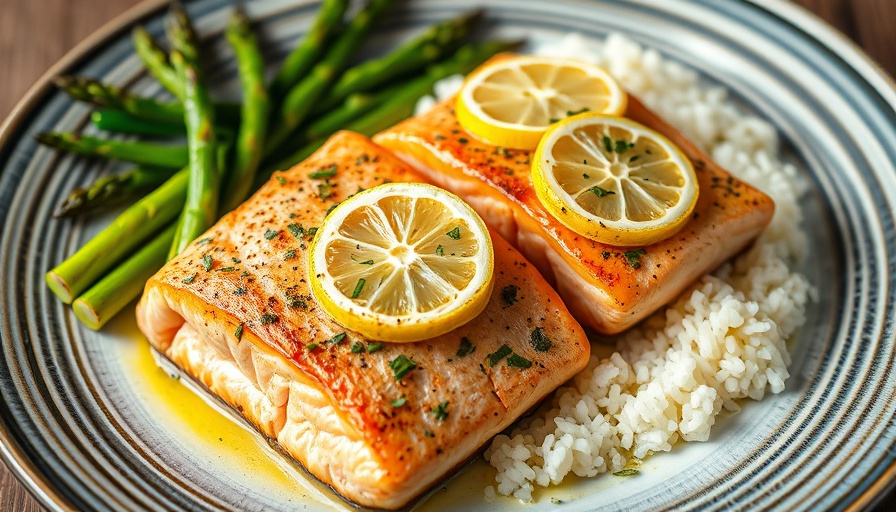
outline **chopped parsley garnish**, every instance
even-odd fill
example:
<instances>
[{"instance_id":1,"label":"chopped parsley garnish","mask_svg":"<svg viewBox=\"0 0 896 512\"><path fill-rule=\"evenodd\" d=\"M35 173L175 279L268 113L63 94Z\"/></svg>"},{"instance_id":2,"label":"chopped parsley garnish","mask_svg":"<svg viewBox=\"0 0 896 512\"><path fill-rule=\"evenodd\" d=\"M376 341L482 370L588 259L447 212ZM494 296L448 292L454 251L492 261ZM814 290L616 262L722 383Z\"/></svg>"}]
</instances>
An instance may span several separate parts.
<instances>
[{"instance_id":1,"label":"chopped parsley garnish","mask_svg":"<svg viewBox=\"0 0 896 512\"><path fill-rule=\"evenodd\" d=\"M461 237L460 228L459 226L454 228L450 231L446 233L447 236L455 240L460 240Z\"/></svg>"},{"instance_id":2,"label":"chopped parsley garnish","mask_svg":"<svg viewBox=\"0 0 896 512\"><path fill-rule=\"evenodd\" d=\"M335 176L338 166L335 164L333 164L328 167L311 173L307 176L312 179L322 179L329 178Z\"/></svg>"},{"instance_id":3,"label":"chopped parsley garnish","mask_svg":"<svg viewBox=\"0 0 896 512\"><path fill-rule=\"evenodd\" d=\"M393 370L395 379L400 380L411 371L416 368L417 364L413 360L408 358L404 355L400 355L390 362L390 368Z\"/></svg>"},{"instance_id":4,"label":"chopped parsley garnish","mask_svg":"<svg viewBox=\"0 0 896 512\"><path fill-rule=\"evenodd\" d=\"M210 271L213 265L213 260L211 256L209 255L204 255L202 258L202 265L205 269L206 271Z\"/></svg>"},{"instance_id":5,"label":"chopped parsley garnish","mask_svg":"<svg viewBox=\"0 0 896 512\"><path fill-rule=\"evenodd\" d=\"M284 259L287 260L292 259L296 257L296 251L294 250L289 250L284 253Z\"/></svg>"},{"instance_id":6,"label":"chopped parsley garnish","mask_svg":"<svg viewBox=\"0 0 896 512\"><path fill-rule=\"evenodd\" d=\"M606 152L611 153L613 152L613 143L612 139L608 136L604 136L602 139L602 143Z\"/></svg>"},{"instance_id":7,"label":"chopped parsley garnish","mask_svg":"<svg viewBox=\"0 0 896 512\"><path fill-rule=\"evenodd\" d=\"M645 255L647 251L643 248L625 252L624 255L626 259L630 266L634 269L640 268L640 256Z\"/></svg>"},{"instance_id":8,"label":"chopped parsley garnish","mask_svg":"<svg viewBox=\"0 0 896 512\"><path fill-rule=\"evenodd\" d=\"M281 185L285 185L287 182L287 180L281 176L278 175L274 177L278 180Z\"/></svg>"},{"instance_id":9,"label":"chopped parsley garnish","mask_svg":"<svg viewBox=\"0 0 896 512\"><path fill-rule=\"evenodd\" d=\"M293 236L297 238L301 238L305 233L304 228L300 225L292 223L287 226L288 229Z\"/></svg>"},{"instance_id":10,"label":"chopped parsley garnish","mask_svg":"<svg viewBox=\"0 0 896 512\"><path fill-rule=\"evenodd\" d=\"M372 259L361 261L360 261L353 255L351 255L351 259L357 263L363 265L370 265L374 264L374 260Z\"/></svg>"},{"instance_id":11,"label":"chopped parsley garnish","mask_svg":"<svg viewBox=\"0 0 896 512\"><path fill-rule=\"evenodd\" d=\"M407 396L403 396L391 402L391 407L396 408L404 406L407 402Z\"/></svg>"},{"instance_id":12,"label":"chopped parsley garnish","mask_svg":"<svg viewBox=\"0 0 896 512\"><path fill-rule=\"evenodd\" d=\"M234 267L230 266L228 267L224 267L217 269L217 271L222 272L233 272L237 269Z\"/></svg>"},{"instance_id":13,"label":"chopped parsley garnish","mask_svg":"<svg viewBox=\"0 0 896 512\"><path fill-rule=\"evenodd\" d=\"M590 188L589 187L588 191L594 193L597 197L601 198L613 194L617 194L613 191L607 190L602 188L598 186L594 186Z\"/></svg>"},{"instance_id":14,"label":"chopped parsley garnish","mask_svg":"<svg viewBox=\"0 0 896 512\"><path fill-rule=\"evenodd\" d=\"M640 155L634 155L629 159L629 163L633 163L634 162L638 159L639 159Z\"/></svg>"},{"instance_id":15,"label":"chopped parsley garnish","mask_svg":"<svg viewBox=\"0 0 896 512\"><path fill-rule=\"evenodd\" d=\"M279 317L275 314L265 314L261 316L260 321L262 325L270 324L279 322Z\"/></svg>"},{"instance_id":16,"label":"chopped parsley garnish","mask_svg":"<svg viewBox=\"0 0 896 512\"><path fill-rule=\"evenodd\" d=\"M629 149L634 147L634 143L629 142L622 140L616 140L614 148L615 152L621 154Z\"/></svg>"},{"instance_id":17,"label":"chopped parsley garnish","mask_svg":"<svg viewBox=\"0 0 896 512\"><path fill-rule=\"evenodd\" d=\"M470 141L467 139L462 137L458 139L458 142L461 144L466 144Z\"/></svg>"},{"instance_id":18,"label":"chopped parsley garnish","mask_svg":"<svg viewBox=\"0 0 896 512\"><path fill-rule=\"evenodd\" d=\"M192 283L194 281L198 274L193 274L193 275L186 278L182 281L183 283L188 284Z\"/></svg>"},{"instance_id":19,"label":"chopped parsley garnish","mask_svg":"<svg viewBox=\"0 0 896 512\"><path fill-rule=\"evenodd\" d=\"M544 332L542 328L538 327L531 332L530 339L530 345L537 351L542 352L546 352L551 348L552 344L551 340L547 336Z\"/></svg>"},{"instance_id":20,"label":"chopped parsley garnish","mask_svg":"<svg viewBox=\"0 0 896 512\"><path fill-rule=\"evenodd\" d=\"M247 293L245 289L243 288L239 288L233 291L234 296L235 295L244 295Z\"/></svg>"},{"instance_id":21,"label":"chopped parsley garnish","mask_svg":"<svg viewBox=\"0 0 896 512\"><path fill-rule=\"evenodd\" d=\"M329 214L341 203L337 202L329 207L325 213L325 217L330 215Z\"/></svg>"},{"instance_id":22,"label":"chopped parsley garnish","mask_svg":"<svg viewBox=\"0 0 896 512\"><path fill-rule=\"evenodd\" d=\"M295 309L297 308L302 309L307 309L307 304L303 297L293 296L287 296L288 307Z\"/></svg>"},{"instance_id":23,"label":"chopped parsley garnish","mask_svg":"<svg viewBox=\"0 0 896 512\"><path fill-rule=\"evenodd\" d=\"M509 157L510 155L506 148L502 147L497 147L495 151L495 153L501 156L505 157Z\"/></svg>"},{"instance_id":24,"label":"chopped parsley garnish","mask_svg":"<svg viewBox=\"0 0 896 512\"><path fill-rule=\"evenodd\" d=\"M428 430L424 430L424 435L425 437L434 438L435 436L435 434Z\"/></svg>"},{"instance_id":25,"label":"chopped parsley garnish","mask_svg":"<svg viewBox=\"0 0 896 512\"><path fill-rule=\"evenodd\" d=\"M525 369L531 367L532 362L525 358L514 353L507 357L507 365L511 367L520 368Z\"/></svg>"},{"instance_id":26,"label":"chopped parsley garnish","mask_svg":"<svg viewBox=\"0 0 896 512\"><path fill-rule=\"evenodd\" d=\"M196 245L203 245L213 241L213 238L209 237L198 240L196 243Z\"/></svg>"},{"instance_id":27,"label":"chopped parsley garnish","mask_svg":"<svg viewBox=\"0 0 896 512\"><path fill-rule=\"evenodd\" d=\"M237 264L241 263L241 260L235 257L233 257L231 258L233 263Z\"/></svg>"},{"instance_id":28,"label":"chopped parsley garnish","mask_svg":"<svg viewBox=\"0 0 896 512\"><path fill-rule=\"evenodd\" d=\"M325 181L325 182L318 185L318 195L321 200L325 200L332 196L332 192L331 187L329 181Z\"/></svg>"},{"instance_id":29,"label":"chopped parsley garnish","mask_svg":"<svg viewBox=\"0 0 896 512\"><path fill-rule=\"evenodd\" d=\"M566 117L570 117L586 112L590 110L588 107L583 107L579 110L575 111L567 111L566 113ZM549 122L552 124L560 121L562 119L560 118L551 118Z\"/></svg>"},{"instance_id":30,"label":"chopped parsley garnish","mask_svg":"<svg viewBox=\"0 0 896 512\"><path fill-rule=\"evenodd\" d=\"M467 355L471 354L476 351L476 347L466 336L461 338L460 346L456 353L456 357L463 357Z\"/></svg>"},{"instance_id":31,"label":"chopped parsley garnish","mask_svg":"<svg viewBox=\"0 0 896 512\"><path fill-rule=\"evenodd\" d=\"M352 342L350 349L352 354L357 354L362 353L364 349L363 345L359 342L354 342L353 344Z\"/></svg>"},{"instance_id":32,"label":"chopped parsley garnish","mask_svg":"<svg viewBox=\"0 0 896 512\"><path fill-rule=\"evenodd\" d=\"M435 254L439 256L443 256L444 255L444 251L442 245L438 245L435 251Z\"/></svg>"},{"instance_id":33,"label":"chopped parsley garnish","mask_svg":"<svg viewBox=\"0 0 896 512\"><path fill-rule=\"evenodd\" d=\"M372 343L367 346L367 353L373 353L378 351L384 348L384 343Z\"/></svg>"},{"instance_id":34,"label":"chopped parsley garnish","mask_svg":"<svg viewBox=\"0 0 896 512\"><path fill-rule=\"evenodd\" d=\"M584 179L589 179L590 177L587 173L583 173L582 175Z\"/></svg>"},{"instance_id":35,"label":"chopped parsley garnish","mask_svg":"<svg viewBox=\"0 0 896 512\"><path fill-rule=\"evenodd\" d=\"M311 227L306 230L306 235L310 237L314 237L318 230L318 228L316 227Z\"/></svg>"},{"instance_id":36,"label":"chopped parsley garnish","mask_svg":"<svg viewBox=\"0 0 896 512\"><path fill-rule=\"evenodd\" d=\"M509 285L502 288L502 299L505 305L512 306L517 300L517 294L519 287L513 285Z\"/></svg>"},{"instance_id":37,"label":"chopped parsley garnish","mask_svg":"<svg viewBox=\"0 0 896 512\"><path fill-rule=\"evenodd\" d=\"M237 327L234 333L234 337L235 336L237 340L241 340L243 334L244 324L245 323L240 323Z\"/></svg>"},{"instance_id":38,"label":"chopped parsley garnish","mask_svg":"<svg viewBox=\"0 0 896 512\"><path fill-rule=\"evenodd\" d=\"M325 342L326 345L331 346L335 346L339 344L347 337L346 333L342 332L342 333L337 334Z\"/></svg>"},{"instance_id":39,"label":"chopped parsley garnish","mask_svg":"<svg viewBox=\"0 0 896 512\"><path fill-rule=\"evenodd\" d=\"M271 230L267 230L264 235L264 237L268 240L270 240L278 236L279 232L280 231Z\"/></svg>"},{"instance_id":40,"label":"chopped parsley garnish","mask_svg":"<svg viewBox=\"0 0 896 512\"><path fill-rule=\"evenodd\" d=\"M448 400L439 404L433 411L435 416L438 421L442 421L446 419L449 414L447 410L449 404Z\"/></svg>"},{"instance_id":41,"label":"chopped parsley garnish","mask_svg":"<svg viewBox=\"0 0 896 512\"><path fill-rule=\"evenodd\" d=\"M613 473L614 476L623 477L639 475L639 470L635 469L623 469L623 470L616 472Z\"/></svg>"},{"instance_id":42,"label":"chopped parsley garnish","mask_svg":"<svg viewBox=\"0 0 896 512\"><path fill-rule=\"evenodd\" d=\"M508 345L504 344L496 351L488 355L489 366L494 367L513 352L511 348Z\"/></svg>"},{"instance_id":43,"label":"chopped parsley garnish","mask_svg":"<svg viewBox=\"0 0 896 512\"><path fill-rule=\"evenodd\" d=\"M362 291L366 283L366 279L362 278L359 278L355 288L351 296L352 299L358 298L358 297Z\"/></svg>"},{"instance_id":44,"label":"chopped parsley garnish","mask_svg":"<svg viewBox=\"0 0 896 512\"><path fill-rule=\"evenodd\" d=\"M315 343L311 342L313 343L308 343L307 342L306 347L308 351L313 351L319 348L319 344Z\"/></svg>"}]
</instances>

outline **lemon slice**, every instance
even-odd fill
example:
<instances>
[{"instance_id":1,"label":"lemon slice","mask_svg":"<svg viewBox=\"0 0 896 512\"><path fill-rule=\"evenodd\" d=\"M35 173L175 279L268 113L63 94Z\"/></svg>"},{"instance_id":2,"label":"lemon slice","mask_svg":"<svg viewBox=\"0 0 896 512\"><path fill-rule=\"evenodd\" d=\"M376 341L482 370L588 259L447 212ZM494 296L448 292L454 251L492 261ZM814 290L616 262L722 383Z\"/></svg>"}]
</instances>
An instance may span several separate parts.
<instances>
[{"instance_id":1,"label":"lemon slice","mask_svg":"<svg viewBox=\"0 0 896 512\"><path fill-rule=\"evenodd\" d=\"M493 283L493 248L489 233L484 223L472 208L455 195L433 186L419 183L395 183L381 185L357 194L343 202L331 212L317 232L310 250L311 289L317 301L337 322L372 339L399 342L412 342L431 338L455 329L480 314L490 299Z\"/></svg>"},{"instance_id":2,"label":"lemon slice","mask_svg":"<svg viewBox=\"0 0 896 512\"><path fill-rule=\"evenodd\" d=\"M519 149L534 149L548 126L575 113L586 111L610 115L621 115L627 106L627 95L617 81L601 68L587 63L573 60L531 56L507 56L486 63L469 76L458 95L457 102L457 115L459 123L468 131L491 145Z\"/></svg>"},{"instance_id":3,"label":"lemon slice","mask_svg":"<svg viewBox=\"0 0 896 512\"><path fill-rule=\"evenodd\" d=\"M548 211L561 222L576 232L602 243L620 246L640 246L654 243L671 236L683 227L695 207L698 196L698 182L691 163L678 147L659 133L628 119L585 113L562 121L547 131L536 150L532 170L532 181L537 195Z\"/></svg>"}]
</instances>

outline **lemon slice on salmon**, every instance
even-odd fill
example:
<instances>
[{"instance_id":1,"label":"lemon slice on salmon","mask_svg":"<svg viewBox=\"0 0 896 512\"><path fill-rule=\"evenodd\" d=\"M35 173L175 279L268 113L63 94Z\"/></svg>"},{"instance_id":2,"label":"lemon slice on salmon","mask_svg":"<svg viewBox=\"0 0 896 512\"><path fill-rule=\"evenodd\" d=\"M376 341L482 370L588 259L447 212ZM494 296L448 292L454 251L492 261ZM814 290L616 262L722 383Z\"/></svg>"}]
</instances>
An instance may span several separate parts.
<instances>
[{"instance_id":1,"label":"lemon slice on salmon","mask_svg":"<svg viewBox=\"0 0 896 512\"><path fill-rule=\"evenodd\" d=\"M618 82L602 68L576 60L531 56L504 56L491 60L472 73L467 79L457 97L457 115L459 123L472 134L492 145L518 149L534 149L549 125L576 113L587 111L610 115L621 115L627 106L627 95Z\"/></svg>"},{"instance_id":2,"label":"lemon slice on salmon","mask_svg":"<svg viewBox=\"0 0 896 512\"><path fill-rule=\"evenodd\" d=\"M383 185L358 193L340 204L327 217L315 236L310 251L311 290L320 305L339 323L372 339L397 342L411 342L432 338L457 328L480 314L489 301L493 285L494 261L492 242L485 224L475 211L457 196L431 185L416 183L394 183Z\"/></svg>"},{"instance_id":3,"label":"lemon slice on salmon","mask_svg":"<svg viewBox=\"0 0 896 512\"><path fill-rule=\"evenodd\" d=\"M697 178L691 163L678 147L659 133L628 119L586 113L566 119L553 126L546 132L533 157L532 180L537 195L547 210L570 229L599 242L619 246L639 246L648 245L670 237L682 228L692 213L698 198Z\"/></svg>"}]
</instances>

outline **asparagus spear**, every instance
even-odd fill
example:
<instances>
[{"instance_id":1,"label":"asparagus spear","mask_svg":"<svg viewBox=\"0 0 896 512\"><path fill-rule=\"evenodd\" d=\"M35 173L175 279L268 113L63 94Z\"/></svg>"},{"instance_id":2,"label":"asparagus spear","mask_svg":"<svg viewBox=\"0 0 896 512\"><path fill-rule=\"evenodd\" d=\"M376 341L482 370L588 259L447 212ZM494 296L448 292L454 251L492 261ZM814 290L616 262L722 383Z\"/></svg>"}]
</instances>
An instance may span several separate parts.
<instances>
[{"instance_id":1,"label":"asparagus spear","mask_svg":"<svg viewBox=\"0 0 896 512\"><path fill-rule=\"evenodd\" d=\"M171 3L168 18L167 16L165 26L166 34L170 43L172 52L179 52L183 57L185 62L189 62L198 67L199 59L198 47L199 49L198 38L187 14L180 2L176 1ZM175 76L183 87L183 82L178 76L176 67L172 61L171 64L175 72Z\"/></svg>"},{"instance_id":2,"label":"asparagus spear","mask_svg":"<svg viewBox=\"0 0 896 512\"><path fill-rule=\"evenodd\" d=\"M155 237L145 246L114 269L75 300L73 306L74 313L85 325L94 330L98 330L110 319L141 294L147 280L165 264L167 252L174 237L175 226L171 225Z\"/></svg>"},{"instance_id":3,"label":"asparagus spear","mask_svg":"<svg viewBox=\"0 0 896 512\"><path fill-rule=\"evenodd\" d=\"M314 24L303 40L286 58L270 85L270 95L273 100L279 102L288 92L311 68L318 59L325 49L324 44L329 37L340 27L341 21L348 4L348 0L324 0L319 9Z\"/></svg>"},{"instance_id":4,"label":"asparagus spear","mask_svg":"<svg viewBox=\"0 0 896 512\"><path fill-rule=\"evenodd\" d=\"M90 136L67 133L43 132L35 138L39 143L52 147L58 150L90 157L100 157L131 162L136 164L160 167L179 168L187 164L188 160L187 147L127 141L111 140Z\"/></svg>"},{"instance_id":5,"label":"asparagus spear","mask_svg":"<svg viewBox=\"0 0 896 512\"><path fill-rule=\"evenodd\" d=\"M170 178L175 173L171 169L163 168L151 168L143 166L138 166L122 173L102 177L86 188L75 188L54 213L54 217L72 217L95 212L119 205L139 195L160 185Z\"/></svg>"},{"instance_id":6,"label":"asparagus spear","mask_svg":"<svg viewBox=\"0 0 896 512\"><path fill-rule=\"evenodd\" d=\"M256 39L249 26L249 20L241 10L236 9L231 18L227 33L227 37L234 49L236 55L243 92L243 101L242 120L237 138L235 164L230 173L223 195L222 211L230 211L243 202L249 194L259 163L266 133L269 109L269 99L264 83L264 62Z\"/></svg>"},{"instance_id":7,"label":"asparagus spear","mask_svg":"<svg viewBox=\"0 0 896 512\"><path fill-rule=\"evenodd\" d=\"M183 168L162 185L119 215L113 222L89 241L73 255L46 274L46 280L49 287L63 302L70 303L153 233L170 223L183 209L189 177L189 169Z\"/></svg>"},{"instance_id":8,"label":"asparagus spear","mask_svg":"<svg viewBox=\"0 0 896 512\"><path fill-rule=\"evenodd\" d=\"M387 82L392 78L420 70L426 66L457 50L461 43L469 34L473 27L482 19L484 11L480 9L429 27L424 33L402 45L388 54L380 58L368 60L345 71L326 96L326 100L316 107L314 112L323 112L335 107L352 93L371 90Z\"/></svg>"},{"instance_id":9,"label":"asparagus spear","mask_svg":"<svg viewBox=\"0 0 896 512\"><path fill-rule=\"evenodd\" d=\"M504 51L510 51L521 46L522 41L489 41L482 43L465 45L447 60L434 64L427 68L426 74L401 85L398 90L390 91L388 98L366 114L340 127L370 136L412 115L417 101L421 97L432 92L435 82L455 74L467 74L491 56ZM318 138L309 142L290 156L278 163L276 169L285 169L307 158L338 128L334 128L329 134L324 131L314 133Z\"/></svg>"},{"instance_id":10,"label":"asparagus spear","mask_svg":"<svg viewBox=\"0 0 896 512\"><path fill-rule=\"evenodd\" d=\"M183 86L178 80L174 70L169 63L167 56L149 32L139 25L132 31L132 38L135 49L138 55L141 59L149 72L168 90L178 99L183 99Z\"/></svg>"},{"instance_id":11,"label":"asparagus spear","mask_svg":"<svg viewBox=\"0 0 896 512\"><path fill-rule=\"evenodd\" d=\"M111 132L150 136L176 136L183 135L185 131L182 121L173 123L162 121L141 119L123 111L110 109L104 109L91 112L91 122L100 130Z\"/></svg>"},{"instance_id":12,"label":"asparagus spear","mask_svg":"<svg viewBox=\"0 0 896 512\"><path fill-rule=\"evenodd\" d=\"M74 76L59 76L54 79L54 84L74 99L91 103L96 105L129 113L143 120L161 121L182 124L183 116L183 109L181 105L174 103L165 103L131 94L117 87L99 82L90 78Z\"/></svg>"},{"instance_id":13,"label":"asparagus spear","mask_svg":"<svg viewBox=\"0 0 896 512\"><path fill-rule=\"evenodd\" d=\"M280 109L280 121L270 135L268 149L275 150L294 132L315 106L315 102L323 96L327 88L336 78L370 30L376 18L391 4L392 0L370 0L367 4L351 21L323 58L304 79L289 91Z\"/></svg>"},{"instance_id":14,"label":"asparagus spear","mask_svg":"<svg viewBox=\"0 0 896 512\"><path fill-rule=\"evenodd\" d=\"M171 55L171 60L184 89L185 121L188 139L190 176L184 210L178 221L178 225L169 255L170 259L185 248L190 242L215 222L217 213L219 192L218 175L216 168L215 139L213 120L213 111L207 90L201 82L194 62L188 60L185 55L176 50Z\"/></svg>"}]
</instances>

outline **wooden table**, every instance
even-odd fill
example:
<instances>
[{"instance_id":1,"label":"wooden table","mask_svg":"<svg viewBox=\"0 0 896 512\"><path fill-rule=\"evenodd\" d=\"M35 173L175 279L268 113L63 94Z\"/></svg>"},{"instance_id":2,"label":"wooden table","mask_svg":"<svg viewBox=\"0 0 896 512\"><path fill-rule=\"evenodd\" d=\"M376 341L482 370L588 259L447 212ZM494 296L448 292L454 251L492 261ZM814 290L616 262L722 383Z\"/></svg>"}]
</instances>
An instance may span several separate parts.
<instances>
[{"instance_id":1,"label":"wooden table","mask_svg":"<svg viewBox=\"0 0 896 512\"><path fill-rule=\"evenodd\" d=\"M68 50L99 27L138 2L134 0L0 0L0 54L4 63L4 82L0 90L0 118L4 118L35 81ZM896 0L795 0L840 30L863 48L891 75L896 75ZM0 512L35 512L43 510L4 466L0 465ZM896 510L896 493L891 493L877 509L881 512Z\"/></svg>"}]
</instances>

